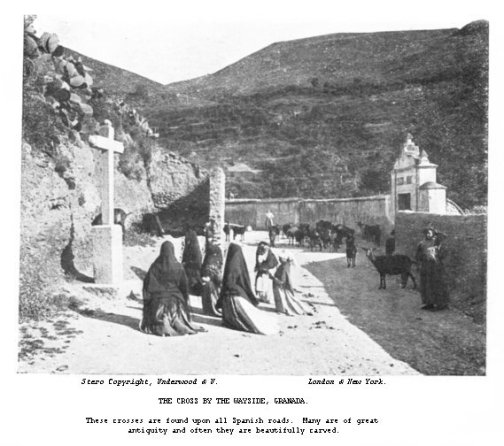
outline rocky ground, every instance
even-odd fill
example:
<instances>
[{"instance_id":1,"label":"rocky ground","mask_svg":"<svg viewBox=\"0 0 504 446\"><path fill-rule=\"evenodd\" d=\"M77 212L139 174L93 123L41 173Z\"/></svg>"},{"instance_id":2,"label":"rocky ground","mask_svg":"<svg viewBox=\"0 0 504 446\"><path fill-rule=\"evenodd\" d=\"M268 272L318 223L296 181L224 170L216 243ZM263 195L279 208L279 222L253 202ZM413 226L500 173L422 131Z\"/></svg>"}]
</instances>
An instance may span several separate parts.
<instances>
[{"instance_id":1,"label":"rocky ground","mask_svg":"<svg viewBox=\"0 0 504 446\"><path fill-rule=\"evenodd\" d=\"M68 309L43 322L20 324L19 357L19 373L182 374L344 375L441 374L485 374L485 327L473 323L471 319L453 309L435 313L420 311L420 298L417 292L410 289L402 290L396 278L389 278L387 290L378 290L379 276L362 254L355 269L347 269L343 253L313 252L285 245L281 248L292 251L299 264L299 287L302 299L313 309L313 316L285 316L275 314L273 306L262 304L262 308L278 319L279 333L267 337L222 328L220 319L202 315L200 297L190 296L194 322L208 330L193 336L162 338L141 333L138 329L142 306L141 297L141 279L156 256L163 240L159 239L154 246L124 247L125 282L118 293L97 289L91 285L74 282L67 285L65 291L71 301ZM253 268L256 242L267 237L264 232L248 233L243 245L249 268ZM176 239L179 248L181 239Z\"/></svg>"}]
</instances>

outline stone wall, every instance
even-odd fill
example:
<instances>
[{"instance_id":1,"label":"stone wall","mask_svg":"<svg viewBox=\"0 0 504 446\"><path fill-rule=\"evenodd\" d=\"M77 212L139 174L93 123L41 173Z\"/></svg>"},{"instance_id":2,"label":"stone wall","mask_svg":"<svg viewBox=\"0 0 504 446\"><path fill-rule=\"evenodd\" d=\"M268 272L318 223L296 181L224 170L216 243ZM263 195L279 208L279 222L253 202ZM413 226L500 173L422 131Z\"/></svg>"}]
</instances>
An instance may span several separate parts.
<instances>
[{"instance_id":1,"label":"stone wall","mask_svg":"<svg viewBox=\"0 0 504 446\"><path fill-rule=\"evenodd\" d=\"M275 199L236 199L226 201L225 221L245 225L250 225L255 229L261 230L265 229L265 216L267 211L271 210L275 217L274 222L281 225L288 223L307 223L314 224L320 220L326 220L336 223L341 223L351 227L356 227L359 221L370 224L381 224L386 232L393 224L390 214L390 198L387 194L382 196L360 197L341 199L301 199L297 198Z\"/></svg>"},{"instance_id":2,"label":"stone wall","mask_svg":"<svg viewBox=\"0 0 504 446\"><path fill-rule=\"evenodd\" d=\"M446 234L448 238L443 242L447 249L448 255L445 262L446 271L451 297L451 304L473 317L476 322L485 321L486 305L487 249L487 216L482 214L476 215L444 215L424 213L400 212L396 215L396 249L398 253L406 254L413 258L415 257L417 245L423 238L422 230L430 223L438 230Z\"/></svg>"}]
</instances>

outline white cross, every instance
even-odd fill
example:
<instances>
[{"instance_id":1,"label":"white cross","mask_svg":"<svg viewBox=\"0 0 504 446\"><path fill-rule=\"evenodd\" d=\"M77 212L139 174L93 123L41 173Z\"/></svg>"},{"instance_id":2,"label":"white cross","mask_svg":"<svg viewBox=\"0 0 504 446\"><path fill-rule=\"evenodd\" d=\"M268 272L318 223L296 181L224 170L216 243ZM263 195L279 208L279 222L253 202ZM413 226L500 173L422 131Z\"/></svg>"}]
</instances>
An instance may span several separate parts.
<instances>
[{"instance_id":1,"label":"white cross","mask_svg":"<svg viewBox=\"0 0 504 446\"><path fill-rule=\"evenodd\" d=\"M102 204L102 225L110 225L114 224L114 153L123 153L124 147L122 143L114 140L114 129L111 124L107 119L104 124L100 129L100 135L91 135L88 142L94 147L102 150L101 156L102 178L102 188L101 192Z\"/></svg>"}]
</instances>

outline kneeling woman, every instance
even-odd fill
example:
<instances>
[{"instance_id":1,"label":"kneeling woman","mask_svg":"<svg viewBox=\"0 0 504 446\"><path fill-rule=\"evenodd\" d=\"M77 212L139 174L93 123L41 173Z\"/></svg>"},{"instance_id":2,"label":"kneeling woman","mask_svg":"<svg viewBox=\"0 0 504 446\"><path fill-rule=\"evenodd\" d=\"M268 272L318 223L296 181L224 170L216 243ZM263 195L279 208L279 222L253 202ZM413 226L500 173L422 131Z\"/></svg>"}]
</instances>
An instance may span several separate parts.
<instances>
[{"instance_id":1,"label":"kneeling woman","mask_svg":"<svg viewBox=\"0 0 504 446\"><path fill-rule=\"evenodd\" d=\"M143 287L143 316L140 325L140 330L146 333L162 336L173 336L191 334L204 330L194 327L191 323L189 309L189 301L187 277L182 266L175 258L173 244L167 241L162 244L159 257L152 264L144 280Z\"/></svg>"},{"instance_id":2,"label":"kneeling woman","mask_svg":"<svg viewBox=\"0 0 504 446\"><path fill-rule=\"evenodd\" d=\"M202 257L196 232L193 229L189 229L185 235L183 255L182 258L182 264L188 280L188 285L189 293L196 295L201 295L201 289L202 287L200 271L202 266Z\"/></svg>"},{"instance_id":3,"label":"kneeling woman","mask_svg":"<svg viewBox=\"0 0 504 446\"><path fill-rule=\"evenodd\" d=\"M284 252L279 255L280 265L274 275L270 273L270 276L273 282L273 291L276 310L277 312L289 315L304 315L302 314L313 315L304 305L300 300L296 298L293 283L292 270L293 258Z\"/></svg>"},{"instance_id":4,"label":"kneeling woman","mask_svg":"<svg viewBox=\"0 0 504 446\"><path fill-rule=\"evenodd\" d=\"M201 271L201 277L203 285L202 294L202 308L204 314L212 316L221 316L220 311L215 307L219 297L219 291L221 284L221 277L223 260L222 256L222 252L219 246L210 242L207 245L205 257Z\"/></svg>"},{"instance_id":5,"label":"kneeling woman","mask_svg":"<svg viewBox=\"0 0 504 446\"><path fill-rule=\"evenodd\" d=\"M240 246L234 243L230 243L228 250L224 271L221 292L217 307L222 308L223 324L234 329L260 334L271 334L278 331L277 322L273 315L267 313L257 308L258 301L252 290L248 269Z\"/></svg>"}]
</instances>

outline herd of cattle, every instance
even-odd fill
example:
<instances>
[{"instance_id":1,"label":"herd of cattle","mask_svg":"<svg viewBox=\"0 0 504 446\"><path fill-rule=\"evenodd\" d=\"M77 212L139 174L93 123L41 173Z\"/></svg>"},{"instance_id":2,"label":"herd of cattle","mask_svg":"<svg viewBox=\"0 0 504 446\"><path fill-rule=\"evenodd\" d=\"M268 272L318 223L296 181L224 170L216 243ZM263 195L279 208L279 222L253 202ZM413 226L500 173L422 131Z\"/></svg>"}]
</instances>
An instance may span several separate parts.
<instances>
[{"instance_id":1,"label":"herd of cattle","mask_svg":"<svg viewBox=\"0 0 504 446\"><path fill-rule=\"evenodd\" d=\"M313 250L317 248L321 250L326 249L332 249L336 251L341 247L343 240L354 236L355 230L342 224L335 224L328 221L320 220L313 226L307 223L295 224L274 225L269 228L269 234L270 244L274 247L277 239L281 234L288 239L290 245L307 246ZM379 247L381 242L381 230L379 225L369 225L358 222L357 225L360 228L362 239L373 242ZM247 226L230 223L226 223L224 227L224 231L226 235L226 240L230 240L231 233L234 240L238 235L243 239L247 230ZM132 213L126 213L123 209L116 208L114 211L114 223L122 226L123 230L123 237L125 232L125 220ZM149 221L149 227L150 229L153 225L161 237L164 232L158 217L154 216L156 221L153 223ZM93 220L92 225L102 225L102 215L100 214ZM146 214L144 218L152 216L154 214Z\"/></svg>"},{"instance_id":2,"label":"herd of cattle","mask_svg":"<svg viewBox=\"0 0 504 446\"><path fill-rule=\"evenodd\" d=\"M274 247L277 238L281 235L288 239L290 245L294 245L308 247L312 250L318 248L319 250L330 249L337 251L344 242L346 246L347 267L355 267L355 261L357 250L355 243L355 230L342 224L334 224L328 221L321 220L313 226L309 224L294 224L274 225L269 228L270 245ZM368 259L379 273L380 281L379 289L386 289L386 275L399 275L401 279L401 285L404 289L410 277L414 288L416 288L416 281L411 271L412 265L416 263L406 255L394 253L395 248L390 249L389 239L386 244L386 255L375 255L374 249L369 247L363 248ZM379 225L369 225L358 221L357 225L360 230L362 239L380 246L382 237L382 231ZM224 230L228 241L232 236L234 240L237 235L241 236L242 241L247 230L247 226L226 223Z\"/></svg>"},{"instance_id":3,"label":"herd of cattle","mask_svg":"<svg viewBox=\"0 0 504 446\"><path fill-rule=\"evenodd\" d=\"M329 221L320 220L314 226L307 223L294 224L274 225L269 228L269 237L271 246L275 246L276 241L278 237L283 236L288 239L290 245L294 245L308 247L313 250L317 248L320 250L329 249L338 250L342 244L344 239L355 236L355 230L342 224L335 224ZM381 242L381 230L379 225L369 225L358 222L357 225L359 226L363 239L375 243L378 247ZM239 234L243 240L244 235L247 230L246 226L230 223L226 223L224 230L228 241L233 233L233 240Z\"/></svg>"}]
</instances>

